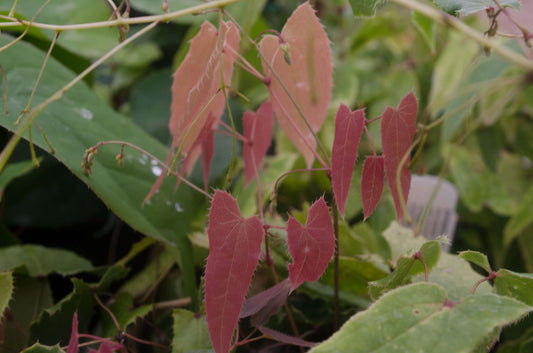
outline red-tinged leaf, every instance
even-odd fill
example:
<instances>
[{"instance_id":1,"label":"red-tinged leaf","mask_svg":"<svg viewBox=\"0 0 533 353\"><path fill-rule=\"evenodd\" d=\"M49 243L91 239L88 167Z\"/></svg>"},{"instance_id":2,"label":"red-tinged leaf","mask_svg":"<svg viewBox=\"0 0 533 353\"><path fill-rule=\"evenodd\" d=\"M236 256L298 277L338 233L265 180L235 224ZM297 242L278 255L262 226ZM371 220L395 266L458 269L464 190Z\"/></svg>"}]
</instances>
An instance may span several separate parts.
<instances>
[{"instance_id":1,"label":"red-tinged leaf","mask_svg":"<svg viewBox=\"0 0 533 353\"><path fill-rule=\"evenodd\" d=\"M237 324L246 293L260 256L260 250L263 234L263 226L260 220L255 216L244 219L238 207L237 200L227 193L217 190L214 196L209 214L208 234L210 251L207 260L205 275L205 290L206 316L211 342L216 353L228 353L230 348L233 334Z\"/></svg>"},{"instance_id":2,"label":"red-tinged leaf","mask_svg":"<svg viewBox=\"0 0 533 353\"><path fill-rule=\"evenodd\" d=\"M202 25L200 30L191 41L189 51L173 76L171 114L169 126L173 141L167 160L167 164L171 161L176 149L181 148L180 152L189 157L187 172L191 171L197 158L200 154L198 150L194 151L196 142L203 129L208 123L209 115L213 114L214 118L211 128L215 128L219 122L225 107L224 94L220 89L222 85L221 78L223 77L225 87L230 87L233 70L233 64L236 58L234 52L238 51L240 36L237 26L230 22L223 22L218 30L210 23L206 21ZM162 173L153 186L145 201L151 197L162 183L165 173ZM221 49L219 42L223 43ZM219 35L223 38L220 42ZM222 55L222 64L220 59Z\"/></svg>"},{"instance_id":3,"label":"red-tinged leaf","mask_svg":"<svg viewBox=\"0 0 533 353\"><path fill-rule=\"evenodd\" d=\"M260 43L260 48L267 62L271 65L303 112L314 132L320 129L326 116L332 89L332 62L331 51L328 38L313 9L306 1L296 9L287 21L281 33L291 59L290 65L286 59L286 53L280 45L280 38L270 35L264 36ZM295 106L267 64L263 62L264 75L270 79L269 89L272 99L273 107L280 127L305 158L307 165L311 166L314 159L313 151L316 147L316 142L311 132Z\"/></svg>"},{"instance_id":4,"label":"red-tinged leaf","mask_svg":"<svg viewBox=\"0 0 533 353\"><path fill-rule=\"evenodd\" d=\"M322 275L334 253L335 245L335 241L334 232L328 206L322 197L309 208L307 220L305 225L303 225L293 217L290 217L288 222L287 233L289 252L294 262L288 265L289 275L291 286L291 292L299 286L305 281L315 281Z\"/></svg>"},{"instance_id":5,"label":"red-tinged leaf","mask_svg":"<svg viewBox=\"0 0 533 353\"><path fill-rule=\"evenodd\" d=\"M78 351L78 323L77 312L74 312L72 323L71 333L66 353L77 353Z\"/></svg>"},{"instance_id":6,"label":"red-tinged leaf","mask_svg":"<svg viewBox=\"0 0 533 353\"><path fill-rule=\"evenodd\" d=\"M409 156L401 171L400 178L400 185L397 185L396 176L397 170L401 160L408 151L412 143L416 131L417 99L411 91L401 101L397 110L388 106L383 114L381 124L382 145L385 168L388 184L393 198L398 221L402 218L403 214L399 197L400 187L404 201L407 202L411 179L411 173L408 167L410 160Z\"/></svg>"},{"instance_id":7,"label":"red-tinged leaf","mask_svg":"<svg viewBox=\"0 0 533 353\"><path fill-rule=\"evenodd\" d=\"M199 136L202 136L201 140L202 160L202 171L203 175L204 187L207 191L209 184L209 177L211 164L214 154L214 148L215 140L214 131L208 123L204 129L204 133Z\"/></svg>"},{"instance_id":8,"label":"red-tinged leaf","mask_svg":"<svg viewBox=\"0 0 533 353\"><path fill-rule=\"evenodd\" d=\"M361 193L364 215L364 221L372 214L380 199L382 194L384 182L384 158L381 156L368 156L364 162L361 183Z\"/></svg>"},{"instance_id":9,"label":"red-tinged leaf","mask_svg":"<svg viewBox=\"0 0 533 353\"><path fill-rule=\"evenodd\" d=\"M345 210L345 206L351 183L351 180L357 156L358 145L365 125L365 119L364 110L362 109L351 112L349 108L342 103L336 114L335 127L335 133L332 151L331 173L333 194L334 193L340 213L344 218Z\"/></svg>"},{"instance_id":10,"label":"red-tinged leaf","mask_svg":"<svg viewBox=\"0 0 533 353\"><path fill-rule=\"evenodd\" d=\"M267 101L260 106L256 113L250 111L246 111L243 116L243 127L244 137L248 139L248 143L244 143L243 148L243 152L245 167L246 184L247 186L254 177L256 172L270 145L272 136L273 124L273 110L271 101Z\"/></svg>"},{"instance_id":11,"label":"red-tinged leaf","mask_svg":"<svg viewBox=\"0 0 533 353\"><path fill-rule=\"evenodd\" d=\"M306 341L302 339L284 334L280 332L273 330L263 326L257 328L265 335L272 339L282 343L298 346L304 347L311 348L317 345L317 343Z\"/></svg>"},{"instance_id":12,"label":"red-tinged leaf","mask_svg":"<svg viewBox=\"0 0 533 353\"><path fill-rule=\"evenodd\" d=\"M285 302L289 293L290 287L290 283L288 278L272 287L252 297L245 300L239 318L242 318L252 316L251 322L253 326L257 327L266 323L271 316L277 313L279 309Z\"/></svg>"}]
</instances>

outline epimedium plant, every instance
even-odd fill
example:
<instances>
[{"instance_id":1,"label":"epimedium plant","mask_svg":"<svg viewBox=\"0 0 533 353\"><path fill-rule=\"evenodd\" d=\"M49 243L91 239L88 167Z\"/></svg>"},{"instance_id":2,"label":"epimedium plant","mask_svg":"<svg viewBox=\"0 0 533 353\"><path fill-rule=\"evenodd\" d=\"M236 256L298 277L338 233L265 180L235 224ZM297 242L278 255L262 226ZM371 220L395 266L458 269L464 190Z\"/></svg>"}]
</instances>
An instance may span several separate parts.
<instances>
[{"instance_id":1,"label":"epimedium plant","mask_svg":"<svg viewBox=\"0 0 533 353\"><path fill-rule=\"evenodd\" d=\"M177 246L168 251L184 272L184 288L196 306L196 286L186 225L195 210L189 207L184 213L182 205L192 199L191 192L203 193L210 203L208 221L209 254L205 270L205 328L183 311L176 311L173 350L179 352L211 348L218 353L245 346L262 337L320 352L414 351L419 350L469 352L487 350L495 344L502 327L523 318L531 309L531 275L504 270L493 271L485 255L471 250L457 255L441 254L441 239L429 241L395 223L383 235L387 245L386 254L380 259L357 260L362 264L373 267L374 273L364 284L375 303L351 318L330 338L318 345L300 338L286 298L308 281L317 281L325 272L332 258L335 324L339 324L339 278L343 266L353 266L349 258L340 258L342 218L345 214L361 137L365 130L372 152L362 166L360 190L364 220L370 217L381 199L385 175L397 218L411 221L406 206L411 177L411 154L416 146L419 150L430 130L446 120L447 116L417 129L418 102L411 91L400 99L397 108L388 107L375 119L366 120L364 109L353 111L341 104L336 113L331 155L318 137L327 116L333 82L332 57L329 40L311 5L305 2L295 10L279 33L263 34L257 43L223 7L232 2L219 1L161 16L146 29L168 19L210 8L218 8L218 28L209 22L203 22L173 78L170 128L172 143L165 162L156 156L165 155L165 148L153 142L139 130L116 121L112 131L123 130L119 137L106 131L110 123L98 122L94 111L78 107L77 102L96 100L72 87L103 60L142 34L142 30L125 40L129 1L123 14L115 7L116 21L124 41L65 86L44 95L44 102L30 110L32 97L21 115L21 126L2 154L4 163L24 130L32 128L37 115L46 115L48 105L55 101L73 100L64 107L70 113L79 114L92 125L84 125L100 141L87 144L81 168L73 170L121 216L142 232ZM122 329L151 309L141 306L132 314L118 317L119 309L111 310L98 299L112 282L124 276L124 263L149 244L145 242L115 266L108 269L98 284L90 285L74 280L76 291L55 309L43 314L36 326L46 326L58 312L72 316L70 340L66 352L77 352L80 338L89 338L101 343L98 351L125 351L124 340L143 341ZM268 205L280 197L277 185L269 196L262 187L260 170L272 138L274 114L280 128L303 157L308 171L326 174L331 181L332 194L315 200L304 215L292 215L284 225ZM236 198L228 191L209 192L210 167L215 151L215 132L220 126L233 137L228 178L231 182L237 139L242 142L245 184L255 183L258 215L243 216ZM270 98L255 111L242 114L242 135L237 130L229 99L234 65L242 67L266 86ZM87 308L98 304L113 318L118 334L116 341L78 333L78 315L88 317ZM459 21L419 3L410 3L410 7L437 21L458 28L492 50L531 71L530 62L460 25ZM41 138L29 135L31 143L48 143L47 134L59 158L69 165L75 165L67 150L72 141L62 141L52 125L47 125ZM109 189L116 185L117 167L110 164L109 145L121 145L120 153L115 158L140 187L129 196L130 188ZM271 271L276 285L245 299L260 259ZM277 272L284 261L275 261L273 244L284 238L292 261L287 266L288 280L279 281ZM283 306L293 331L292 336L267 327L270 318ZM202 159L203 191L186 179L200 155ZM240 47L246 40L260 58L261 72L242 55ZM6 308L13 291L13 273L3 272L5 288L0 308ZM48 271L66 274L89 270L80 259L73 259L67 270L53 267ZM174 175L180 185L178 202L167 198L173 190L164 174ZM379 121L382 153L379 157L369 128ZM59 65L47 56L40 72L52 71L63 74ZM183 333L189 329L209 333L211 345L203 333L196 342ZM253 330L241 333L237 322L248 317ZM478 275L464 260L468 261L488 272L485 277ZM62 351L58 348L34 346L26 351ZM151 165L149 170L131 162L136 157ZM355 14L365 14L358 2L351 2ZM10 271L22 265L7 262L1 265ZM477 10L495 11L484 4L478 4ZM165 205L167 211L160 213L161 208L149 210L155 205ZM226 108L230 125L221 121ZM155 176L159 177L148 193L147 187ZM81 300L93 302L81 311ZM101 108L104 115L113 115L107 108ZM13 76L8 69L6 83ZM25 48L16 54L32 52ZM24 24L31 29L33 20ZM467 11L462 3L459 12ZM320 167L311 168L316 160ZM47 273L42 267L36 272ZM66 117L64 126L71 124ZM54 115L47 124L53 124Z\"/></svg>"}]
</instances>

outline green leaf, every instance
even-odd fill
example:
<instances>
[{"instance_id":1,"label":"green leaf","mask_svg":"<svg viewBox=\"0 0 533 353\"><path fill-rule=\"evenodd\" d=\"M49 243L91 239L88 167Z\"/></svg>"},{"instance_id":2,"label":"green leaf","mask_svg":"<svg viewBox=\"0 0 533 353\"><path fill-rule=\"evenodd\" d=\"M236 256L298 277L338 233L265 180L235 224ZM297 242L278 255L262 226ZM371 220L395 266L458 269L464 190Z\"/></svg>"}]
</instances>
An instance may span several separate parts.
<instances>
[{"instance_id":1,"label":"green leaf","mask_svg":"<svg viewBox=\"0 0 533 353\"><path fill-rule=\"evenodd\" d=\"M525 196L521 204L516 212L511 218L506 225L504 231L504 245L507 246L523 231L530 225L533 223L533 212L530 211L533 209L533 187L530 187Z\"/></svg>"},{"instance_id":2,"label":"green leaf","mask_svg":"<svg viewBox=\"0 0 533 353\"><path fill-rule=\"evenodd\" d=\"M207 330L207 324L205 316L201 315L182 309L176 309L172 315L174 320L173 329L174 336L172 343L172 353L203 352L213 352L210 342L209 334Z\"/></svg>"},{"instance_id":3,"label":"green leaf","mask_svg":"<svg viewBox=\"0 0 533 353\"><path fill-rule=\"evenodd\" d=\"M367 295L369 282L380 279L387 275L384 269L377 266L373 261L356 258L340 256L339 261L339 271L338 275L339 281L339 290L347 292L362 295ZM334 266L331 262L320 281L321 282L333 286L334 284Z\"/></svg>"},{"instance_id":4,"label":"green leaf","mask_svg":"<svg viewBox=\"0 0 533 353\"><path fill-rule=\"evenodd\" d=\"M113 303L108 306L115 316L120 327L121 331L126 331L128 326L136 321L137 318L141 318L147 315L152 309L152 305L145 305L138 307L134 307L132 296L129 294L124 292L118 294ZM119 333L114 323L109 314L105 313L101 320L103 334L101 335L104 337L116 337Z\"/></svg>"},{"instance_id":5,"label":"green leaf","mask_svg":"<svg viewBox=\"0 0 533 353\"><path fill-rule=\"evenodd\" d=\"M482 268L489 273L492 271L487 257L485 254L475 251L470 250L466 251L463 251L459 253L459 257Z\"/></svg>"},{"instance_id":6,"label":"green leaf","mask_svg":"<svg viewBox=\"0 0 533 353\"><path fill-rule=\"evenodd\" d=\"M35 343L35 344L28 348L22 351L21 353L64 353L64 351L58 346L60 345L50 346L46 346L39 343Z\"/></svg>"},{"instance_id":7,"label":"green leaf","mask_svg":"<svg viewBox=\"0 0 533 353\"><path fill-rule=\"evenodd\" d=\"M0 291L0 313L3 313L8 304L11 299L13 292L13 276L11 272L2 272L0 275L0 288L2 288Z\"/></svg>"},{"instance_id":8,"label":"green leaf","mask_svg":"<svg viewBox=\"0 0 533 353\"><path fill-rule=\"evenodd\" d=\"M311 350L310 353L359 352L372 352L376 353L397 352L467 353L474 349L495 328L514 322L530 312L532 308L516 300L491 294L468 296L454 303L447 300L447 293L442 287L429 283L418 283L396 289L386 294L368 309L355 315L337 332L327 340Z\"/></svg>"},{"instance_id":9,"label":"green leaf","mask_svg":"<svg viewBox=\"0 0 533 353\"><path fill-rule=\"evenodd\" d=\"M75 311L78 313L79 327L80 332L86 331L89 323L94 313L93 309L96 302L93 295L93 289L87 284L75 278L72 281L74 288L72 292L52 307L42 311L38 319L33 322L30 331L30 342L34 342L38 341L44 344L55 344L59 342L62 345L67 345L70 337L72 320Z\"/></svg>"},{"instance_id":10,"label":"green leaf","mask_svg":"<svg viewBox=\"0 0 533 353\"><path fill-rule=\"evenodd\" d=\"M457 15L464 16L470 15L480 11L484 10L490 6L495 7L493 0L433 0L439 6L445 11L451 14ZM519 0L503 0L498 2L503 6L510 6L514 7L518 9L520 6Z\"/></svg>"},{"instance_id":11,"label":"green leaf","mask_svg":"<svg viewBox=\"0 0 533 353\"><path fill-rule=\"evenodd\" d=\"M2 192L10 182L14 179L27 173L32 170L34 166L32 161L25 161L23 162L11 163L7 165L5 169L0 176L0 191Z\"/></svg>"},{"instance_id":12,"label":"green leaf","mask_svg":"<svg viewBox=\"0 0 533 353\"><path fill-rule=\"evenodd\" d=\"M417 12L413 12L413 21L417 29L420 33L425 42L432 53L435 52L435 39L434 33L435 23L432 19Z\"/></svg>"},{"instance_id":13,"label":"green leaf","mask_svg":"<svg viewBox=\"0 0 533 353\"><path fill-rule=\"evenodd\" d=\"M13 320L5 320L3 345L14 352L19 352L28 347L28 333L32 322L36 319L43 309L50 308L53 304L52 292L49 283L48 278L33 278L22 275L14 275L14 282L16 285L16 289L13 294L13 298L9 304Z\"/></svg>"},{"instance_id":14,"label":"green leaf","mask_svg":"<svg viewBox=\"0 0 533 353\"><path fill-rule=\"evenodd\" d=\"M484 277L473 270L469 263L458 256L445 253L441 253L441 256L437 264L429 274L429 281L439 284L447 290L449 300L455 301L470 294L473 287L476 282ZM486 294L492 292L492 288L487 282L483 282L476 290L476 294ZM418 276L413 280L418 282L425 281L424 276Z\"/></svg>"},{"instance_id":15,"label":"green leaf","mask_svg":"<svg viewBox=\"0 0 533 353\"><path fill-rule=\"evenodd\" d=\"M410 255L419 249L427 240L421 236L415 237L413 230L409 228L403 227L394 220L387 229L382 234L389 244L390 250L390 260L392 260L392 264L395 265L397 261L401 256Z\"/></svg>"},{"instance_id":16,"label":"green leaf","mask_svg":"<svg viewBox=\"0 0 533 353\"><path fill-rule=\"evenodd\" d=\"M533 305L533 274L527 273L517 273L504 269L502 269L497 272L497 276L494 281L494 285L497 293L503 295L509 296L519 300L529 305Z\"/></svg>"},{"instance_id":17,"label":"green leaf","mask_svg":"<svg viewBox=\"0 0 533 353\"><path fill-rule=\"evenodd\" d=\"M51 24L63 25L107 21L111 15L111 8L104 2L95 2L79 1L73 2L69 0L55 0L49 2L38 15L36 22ZM104 27L90 30L63 31L59 37L57 43L75 53L92 58L97 58L101 56L118 44L118 31L116 27ZM44 1L18 1L16 11L27 19L31 19L37 12L44 3ZM9 11L13 4L13 0L0 0L0 10ZM49 30L40 30L48 39L52 39L55 35L55 31Z\"/></svg>"},{"instance_id":18,"label":"green leaf","mask_svg":"<svg viewBox=\"0 0 533 353\"><path fill-rule=\"evenodd\" d=\"M351 0L348 2L350 2L354 16L359 17L363 16L366 17L370 16L374 16L376 11L376 8L380 0Z\"/></svg>"},{"instance_id":19,"label":"green leaf","mask_svg":"<svg viewBox=\"0 0 533 353\"><path fill-rule=\"evenodd\" d=\"M67 166L72 172L92 189L112 211L134 228L142 233L179 247L180 255L180 266L184 274L187 295L196 298L196 278L192 255L192 247L186 235L189 229L192 218L203 198L193 196L191 189L182 184L178 194L174 192L174 180L167 178L157 194L143 206L143 200L158 176L162 171L158 163L145 155L127 148L125 152L124 168L117 167L115 156L120 152L120 146L100 146L93 165L93 173L89 176L84 175L80 164L86 149L103 140L124 140L143 148L163 161L169 149L144 132L128 119L118 114L100 100L84 83L80 82L66 93L65 97L44 109L36 120L56 149L55 157ZM2 64L7 75L10 89L8 98L11 112L21 112L26 104L31 88L28 82L34 82L38 75L44 58L43 53L24 43L19 43L2 53ZM51 58L47 65L34 98L36 103L46 99L75 77L72 73ZM12 130L16 113L10 113L7 118L2 120L4 127ZM40 133L33 133L33 142L46 150L47 145ZM3 34L1 42L5 44L10 38ZM3 95L3 85L0 90Z\"/></svg>"},{"instance_id":20,"label":"green leaf","mask_svg":"<svg viewBox=\"0 0 533 353\"><path fill-rule=\"evenodd\" d=\"M45 276L54 273L64 275L68 275L93 269L91 263L87 260L70 251L62 249L57 249L36 245L24 245L20 246L13 246L0 249L0 268L12 270L23 267L31 277Z\"/></svg>"},{"instance_id":21,"label":"green leaf","mask_svg":"<svg viewBox=\"0 0 533 353\"><path fill-rule=\"evenodd\" d=\"M373 299L377 299L386 292L410 282L411 277L421 273L425 273L426 269L420 260L419 260L414 256L401 256L396 263L396 269L386 277L370 283L369 291ZM424 243L418 252L417 252L424 261L427 267L428 274L435 266L440 258L441 250L441 242L434 240Z\"/></svg>"}]
</instances>

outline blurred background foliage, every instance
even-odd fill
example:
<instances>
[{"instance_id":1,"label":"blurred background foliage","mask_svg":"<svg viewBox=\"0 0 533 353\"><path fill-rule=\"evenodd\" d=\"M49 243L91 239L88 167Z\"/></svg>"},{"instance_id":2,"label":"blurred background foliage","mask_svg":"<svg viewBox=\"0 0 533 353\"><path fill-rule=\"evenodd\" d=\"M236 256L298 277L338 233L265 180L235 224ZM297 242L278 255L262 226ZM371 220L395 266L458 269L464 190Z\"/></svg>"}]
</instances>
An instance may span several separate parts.
<instances>
[{"instance_id":1,"label":"blurred background foliage","mask_svg":"<svg viewBox=\"0 0 533 353\"><path fill-rule=\"evenodd\" d=\"M84 149L106 138L136 142L163 160L171 140L168 128L171 76L188 50L188 42L205 19L216 22L216 13L184 17L160 25L110 59L84 80L83 88L63 99L71 103L58 102L48 108L52 113L37 120L59 152L53 158L36 128L33 139L39 147L40 168L32 168L27 142L20 143L6 171L1 175L0 238L0 269L14 270L16 290L4 323L2 352L16 352L38 339L42 344L68 343L72 311L78 310L81 328L106 337L118 334L102 310L95 311L94 292L106 300L114 297L114 309L124 326L136 322L131 330L136 336L169 345L174 336L173 350L179 353L180 336L171 323L195 321L185 312L151 304L192 296L192 311L201 310L201 275L207 253L205 228L208 202L182 184L175 194L172 181L168 181L160 199L143 207L141 203L156 175L145 157L126 148L126 167L121 171L113 161L120 148L110 147L96 157L103 163L94 167L96 175L102 167L117 183L83 175L79 166ZM312 1L330 37L334 58L334 90L329 115L319 135L325 146L332 146L335 112L341 102L354 109L365 108L368 119L381 115L387 105L394 106L411 89L419 99L419 124L427 125L444 117L444 122L432 129L412 169L415 174L441 174L459 189L459 221L451 251L476 250L487 254L493 269L505 268L519 272L533 272L533 77L456 33L394 4L382 5L374 18L354 18L347 0ZM367 282L382 278L389 270L376 259L387 256L388 244L381 234L395 217L391 198L387 193L371 218L364 223L359 190L363 156L373 153L367 138L363 138L344 221L339 225L343 275L341 298L344 318L370 305ZM2 114L1 144L8 142L15 119L22 110L54 33L46 30L31 29L21 42L1 54L0 63L9 75L8 114ZM37 102L52 94L58 76L72 77L119 42L116 28L63 32L52 54L53 60L38 89ZM332 333L332 278L330 268L318 283L308 284L289 299L301 332L311 331L313 340L323 339ZM281 182L272 223L280 222L290 212L297 213L331 188L324 172L291 174ZM227 8L253 39L270 27L279 31L299 2L295 0L245 1ZM239 159L230 186L225 179L230 160L231 138L220 134L216 141L216 152L210 178L212 188L232 187L245 216L257 212L253 184L245 190L242 163ZM48 4L38 18L39 22L62 24L108 20L111 11L104 1L55 1ZM277 178L286 171L306 166L286 137L277 132L261 175L266 200ZM239 131L244 110L254 109L269 96L262 82L236 66L232 90L241 92L249 101L233 94L229 101ZM504 353L521 334L531 338L530 319L505 330L500 348ZM160 2L150 0L131 0L132 16L161 13ZM30 19L42 4L38 1L21 1L16 9L18 17ZM279 273L284 276L287 254L282 242L273 244ZM258 270L252 290L258 291L272 283L269 275ZM242 53L255 67L261 67L257 53L243 40ZM286 316L280 312L270 323L284 332L290 332ZM482 32L489 27L481 15L463 19ZM91 115L100 127L90 130L72 114ZM170 11L198 4L201 0L169 1ZM368 127L380 152L379 122ZM0 0L0 14L8 13L13 0ZM21 32L2 31L2 45ZM19 70L17 78L8 73L18 65L31 67L35 70ZM198 165L190 179L200 185L202 176ZM29 264L46 257L55 259L51 265L40 262L34 269ZM69 138L78 143L77 148L62 153L59 148L73 146ZM510 49L521 51L515 40L507 40ZM120 191L131 197L122 204ZM65 114L63 123L50 120ZM132 25L129 36L142 26ZM265 343L250 344L251 351ZM62 248L68 255L52 252Z\"/></svg>"}]
</instances>

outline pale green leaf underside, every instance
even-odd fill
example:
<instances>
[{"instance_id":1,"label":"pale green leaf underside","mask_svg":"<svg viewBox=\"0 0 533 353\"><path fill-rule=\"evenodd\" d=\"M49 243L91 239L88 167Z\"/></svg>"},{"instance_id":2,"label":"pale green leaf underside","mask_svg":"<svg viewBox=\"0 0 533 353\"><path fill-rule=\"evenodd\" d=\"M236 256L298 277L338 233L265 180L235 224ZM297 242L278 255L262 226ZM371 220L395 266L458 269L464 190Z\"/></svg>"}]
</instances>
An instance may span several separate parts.
<instances>
[{"instance_id":1,"label":"pale green leaf underside","mask_svg":"<svg viewBox=\"0 0 533 353\"><path fill-rule=\"evenodd\" d=\"M467 16L483 10L490 6L496 7L495 3L491 0L435 0L435 3L439 6L445 11L452 14L457 15L462 15ZM502 0L498 2L503 6L511 6L519 9L520 4L518 0Z\"/></svg>"},{"instance_id":2,"label":"pale green leaf underside","mask_svg":"<svg viewBox=\"0 0 533 353\"><path fill-rule=\"evenodd\" d=\"M468 296L453 305L445 305L447 296L445 289L432 283L418 283L399 288L386 294L366 311L354 315L340 330L327 340L310 351L314 353L338 353L342 352L359 353L423 352L442 353L452 352L456 353L469 352L473 349L495 328L514 322L529 312L532 308L513 299L491 294Z\"/></svg>"},{"instance_id":3,"label":"pale green leaf underside","mask_svg":"<svg viewBox=\"0 0 533 353\"><path fill-rule=\"evenodd\" d=\"M45 247L37 245L25 245L21 246L13 246L0 249L0 268L11 270L21 267L25 268L27 272L31 277L44 276L54 273L65 275L73 274L79 272L91 270L93 267L89 261L70 251Z\"/></svg>"}]
</instances>

